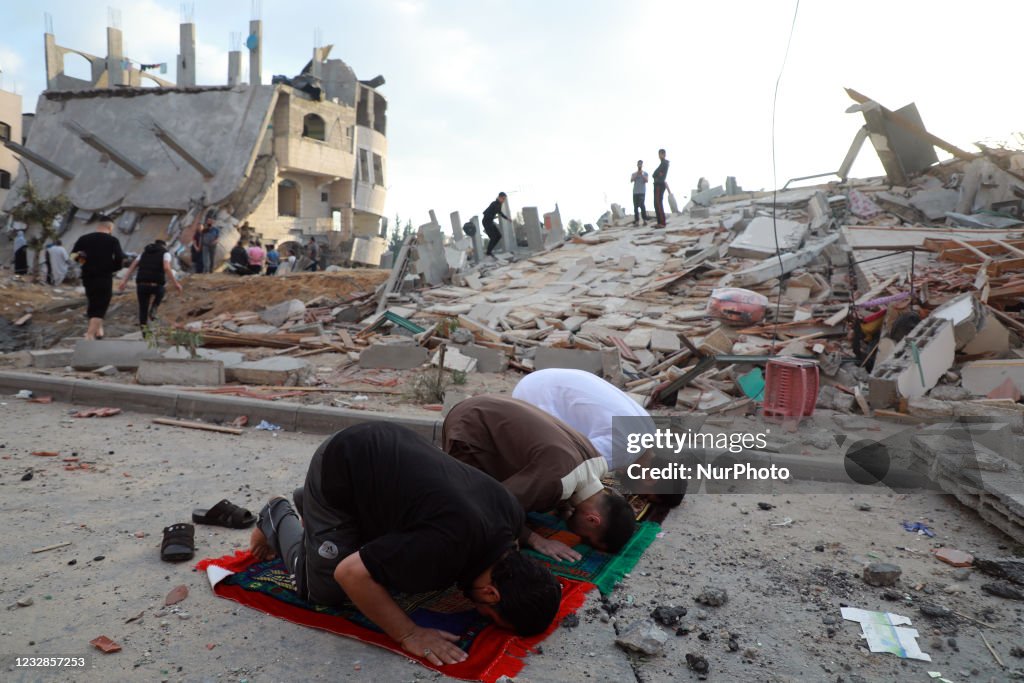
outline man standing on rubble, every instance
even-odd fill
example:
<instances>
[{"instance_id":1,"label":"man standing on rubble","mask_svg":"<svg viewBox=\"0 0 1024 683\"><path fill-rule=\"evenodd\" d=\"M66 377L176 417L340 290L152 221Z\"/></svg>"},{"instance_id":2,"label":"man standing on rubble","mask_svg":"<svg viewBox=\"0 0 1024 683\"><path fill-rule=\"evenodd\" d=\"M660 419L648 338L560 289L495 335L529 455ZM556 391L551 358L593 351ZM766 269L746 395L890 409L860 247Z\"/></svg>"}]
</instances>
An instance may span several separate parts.
<instances>
[{"instance_id":1,"label":"man standing on rubble","mask_svg":"<svg viewBox=\"0 0 1024 683\"><path fill-rule=\"evenodd\" d=\"M202 273L212 273L215 265L216 254L220 233L220 228L215 225L214 218L212 215L206 219L206 226L202 234Z\"/></svg>"},{"instance_id":2,"label":"man standing on rubble","mask_svg":"<svg viewBox=\"0 0 1024 683\"><path fill-rule=\"evenodd\" d=\"M306 257L310 260L310 264L306 267L306 271L315 272L319 269L320 247L314 237L310 237L306 249Z\"/></svg>"},{"instance_id":3,"label":"man standing on rubble","mask_svg":"<svg viewBox=\"0 0 1024 683\"><path fill-rule=\"evenodd\" d=\"M326 439L313 456L303 487L293 494L297 511L285 497L275 497L263 508L252 536L250 551L260 560L279 555L294 578L299 598L321 605L334 606L350 602L411 655L424 658L436 666L465 661L467 654L456 645L459 635L415 624L392 597L391 592L419 593L459 586L478 612L524 637L544 633L558 613L562 588L550 571L522 554L515 544L525 525L523 510L507 490L488 476L445 455L427 439L402 426L381 421L354 425Z\"/></svg>"},{"instance_id":4,"label":"man standing on rubble","mask_svg":"<svg viewBox=\"0 0 1024 683\"><path fill-rule=\"evenodd\" d=\"M98 214L95 218L98 222L95 231L78 238L72 249L72 257L81 264L81 277L88 303L87 309L88 327L85 335L86 339L102 339L104 335L103 320L109 307L113 292L113 277L123 266L125 258L120 242L113 234L113 219L103 214Z\"/></svg>"},{"instance_id":5,"label":"man standing on rubble","mask_svg":"<svg viewBox=\"0 0 1024 683\"><path fill-rule=\"evenodd\" d=\"M666 149L658 149L658 155L660 160L660 164L653 173L654 189L654 205L656 216L656 228L666 228L666 218L663 205L663 200L667 187L666 180L669 167L669 162L666 158Z\"/></svg>"},{"instance_id":6,"label":"man standing on rubble","mask_svg":"<svg viewBox=\"0 0 1024 683\"><path fill-rule=\"evenodd\" d=\"M642 212L643 225L646 225L648 218L645 205L646 187L648 180L648 175L643 169L643 161L638 159L636 171L632 174L630 179L633 185L633 198L634 218L633 225L638 226Z\"/></svg>"},{"instance_id":7,"label":"man standing on rubble","mask_svg":"<svg viewBox=\"0 0 1024 683\"><path fill-rule=\"evenodd\" d=\"M602 478L608 471L607 463L583 435L532 405L506 396L484 395L466 399L455 406L444 420L441 438L442 448L451 456L486 473L503 484L516 498L526 512L548 512L566 502L574 508L566 523L569 530L597 549L616 553L629 541L635 529L635 515L629 503L617 492L604 486ZM519 541L557 560L578 561L582 556L569 546L526 529Z\"/></svg>"},{"instance_id":8,"label":"man standing on rubble","mask_svg":"<svg viewBox=\"0 0 1024 683\"><path fill-rule=\"evenodd\" d=\"M491 202L484 211L482 217L482 223L485 231L488 237L488 243L486 251L486 256L493 256L493 252L496 245L502 240L502 234L499 228L495 224L495 218L499 215L506 220L511 220L504 212L502 208L507 199L507 194L504 192L499 192L497 199Z\"/></svg>"}]
</instances>

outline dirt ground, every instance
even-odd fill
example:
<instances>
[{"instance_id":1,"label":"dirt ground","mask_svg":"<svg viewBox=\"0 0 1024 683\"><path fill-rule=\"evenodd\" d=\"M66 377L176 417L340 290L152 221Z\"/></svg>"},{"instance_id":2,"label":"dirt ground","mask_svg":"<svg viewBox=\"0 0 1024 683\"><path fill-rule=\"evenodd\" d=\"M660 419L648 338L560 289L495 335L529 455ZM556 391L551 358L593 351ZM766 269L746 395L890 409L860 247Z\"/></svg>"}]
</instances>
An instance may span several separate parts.
<instances>
[{"instance_id":1,"label":"dirt ground","mask_svg":"<svg viewBox=\"0 0 1024 683\"><path fill-rule=\"evenodd\" d=\"M183 280L184 291L180 296L171 286L159 314L168 323L181 323L214 317L220 313L256 310L293 298L308 301L323 295L329 302L341 301L357 295L370 293L388 277L388 271L368 268L316 273L297 273L279 277L248 276L244 277L223 274L187 275ZM46 348L62 337L79 336L84 333L86 325L84 314L86 302L83 289L74 283L55 288L3 272L0 276L0 321L6 318L11 324L26 313L32 313L32 320L23 329L0 326L0 351L27 348ZM138 330L136 299L133 287L129 286L125 293L117 294L115 281L115 293L105 326L107 334L112 337Z\"/></svg>"},{"instance_id":2,"label":"dirt ground","mask_svg":"<svg viewBox=\"0 0 1024 683\"><path fill-rule=\"evenodd\" d=\"M575 628L559 628L527 662L521 681L697 681L685 662L686 653L702 654L709 661L711 681L928 681L928 671L939 671L952 682L1012 680L1024 662L1010 655L1011 647L1023 645L1024 613L1020 604L989 596L979 589L986 578L971 572L965 581L954 580L955 569L936 560L928 550L944 544L981 555L1006 555L1020 550L948 496L933 494L809 494L793 483L770 495L696 494L666 518L662 533L631 574L605 601L591 593ZM105 419L74 419L67 404L40 405L7 398L0 400L0 509L9 524L0 574L0 629L0 655L90 655L86 671L17 671L4 660L4 681L128 681L433 680L441 676L392 653L271 618L213 596L204 578L187 564L163 564L158 553L161 529L224 497L255 511L271 495L285 493L299 483L321 435L254 431L234 436L152 425L152 416L128 413ZM841 604L910 616L931 663L866 652L856 623L841 621ZM616 630L647 616L656 605L687 606L679 632L671 628L663 654L652 657L628 655L614 645ZM246 531L197 527L197 557L223 555L246 544ZM864 561L894 561L904 571L891 601L859 578ZM717 608L698 605L693 599L708 585L727 590L729 600ZM923 603L936 603L992 626L988 628L962 617L930 618L919 612ZM123 645L120 653L101 655L87 644L101 634ZM163 608L164 595L180 583L188 586L191 594L175 608ZM903 531L901 521L925 521L938 534L933 539ZM66 470L62 457L78 457L89 469ZM1008 668L1000 668L982 640L982 632ZM64 542L72 545L34 555L31 550ZM59 451L60 457L33 456L36 450ZM31 467L33 479L20 481Z\"/></svg>"}]
</instances>

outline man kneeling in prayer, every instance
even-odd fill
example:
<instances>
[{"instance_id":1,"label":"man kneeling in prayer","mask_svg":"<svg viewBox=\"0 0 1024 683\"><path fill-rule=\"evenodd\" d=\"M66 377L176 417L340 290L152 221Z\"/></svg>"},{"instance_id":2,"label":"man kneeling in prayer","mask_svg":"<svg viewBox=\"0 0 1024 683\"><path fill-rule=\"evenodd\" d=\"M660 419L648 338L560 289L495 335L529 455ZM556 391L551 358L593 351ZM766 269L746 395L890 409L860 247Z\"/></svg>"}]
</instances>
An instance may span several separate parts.
<instances>
[{"instance_id":1,"label":"man kneeling in prayer","mask_svg":"<svg viewBox=\"0 0 1024 683\"><path fill-rule=\"evenodd\" d=\"M251 551L260 560L279 555L294 578L300 598L331 607L350 602L409 653L439 665L464 661L468 655L455 645L459 635L417 626L392 598L389 590L412 593L447 589L456 583L480 613L523 636L545 632L558 612L562 587L549 571L521 554L516 544L526 522L520 505L506 489L482 472L448 457L424 438L406 428L389 423L371 422L350 427L328 438L312 456L304 487L294 493L298 516L287 498L275 497L262 510L252 536Z\"/></svg>"}]
</instances>

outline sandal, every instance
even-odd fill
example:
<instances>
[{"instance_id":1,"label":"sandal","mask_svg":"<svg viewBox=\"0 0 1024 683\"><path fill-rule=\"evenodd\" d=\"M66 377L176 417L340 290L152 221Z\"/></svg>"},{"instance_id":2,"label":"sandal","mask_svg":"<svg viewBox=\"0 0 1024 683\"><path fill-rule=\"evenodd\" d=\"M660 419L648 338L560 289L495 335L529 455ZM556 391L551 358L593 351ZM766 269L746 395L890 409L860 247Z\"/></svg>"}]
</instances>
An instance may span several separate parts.
<instances>
[{"instance_id":1,"label":"sandal","mask_svg":"<svg viewBox=\"0 0 1024 683\"><path fill-rule=\"evenodd\" d=\"M192 513L192 519L194 523L220 526L237 529L247 528L255 523L256 517L249 511L231 503L228 499L223 499L214 506L208 509L194 509Z\"/></svg>"},{"instance_id":2,"label":"sandal","mask_svg":"<svg viewBox=\"0 0 1024 683\"><path fill-rule=\"evenodd\" d=\"M196 530L192 524L178 523L167 527L163 531L163 539L161 545L161 559L168 562L177 562L189 560L193 557L195 550L194 535Z\"/></svg>"}]
</instances>

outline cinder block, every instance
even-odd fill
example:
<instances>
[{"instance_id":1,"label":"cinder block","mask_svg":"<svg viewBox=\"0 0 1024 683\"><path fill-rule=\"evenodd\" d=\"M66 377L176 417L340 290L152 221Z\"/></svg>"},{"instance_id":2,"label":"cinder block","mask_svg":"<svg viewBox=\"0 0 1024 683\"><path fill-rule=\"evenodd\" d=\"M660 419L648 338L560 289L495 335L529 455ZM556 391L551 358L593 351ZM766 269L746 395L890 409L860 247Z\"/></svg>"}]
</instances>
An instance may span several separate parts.
<instances>
[{"instance_id":1,"label":"cinder block","mask_svg":"<svg viewBox=\"0 0 1024 683\"><path fill-rule=\"evenodd\" d=\"M875 408L887 408L893 405L896 397L919 398L931 389L953 364L956 343L953 323L948 320L931 316L920 322L897 346L890 358L876 366L869 381L869 404Z\"/></svg>"},{"instance_id":2,"label":"cinder block","mask_svg":"<svg viewBox=\"0 0 1024 683\"><path fill-rule=\"evenodd\" d=\"M119 369L136 369L143 358L157 358L161 356L158 350L150 348L145 341L97 340L81 340L76 343L73 354L71 364L77 370L93 370L111 364Z\"/></svg>"},{"instance_id":3,"label":"cinder block","mask_svg":"<svg viewBox=\"0 0 1024 683\"><path fill-rule=\"evenodd\" d=\"M158 358L156 359L141 359L136 375L136 381L142 385L216 386L222 385L225 380L225 366L220 360L190 359L176 359Z\"/></svg>"},{"instance_id":4,"label":"cinder block","mask_svg":"<svg viewBox=\"0 0 1024 683\"><path fill-rule=\"evenodd\" d=\"M306 360L284 356L275 356L255 361L246 362L227 369L226 373L228 380L235 381L245 384L271 385L301 385L312 373L312 367Z\"/></svg>"},{"instance_id":5,"label":"cinder block","mask_svg":"<svg viewBox=\"0 0 1024 683\"><path fill-rule=\"evenodd\" d=\"M474 344L467 345L458 347L462 354L477 359L476 371L489 373L502 372L508 367L508 357L503 351Z\"/></svg>"},{"instance_id":6,"label":"cinder block","mask_svg":"<svg viewBox=\"0 0 1024 683\"><path fill-rule=\"evenodd\" d=\"M63 367L71 365L73 353L75 352L71 349L51 349L47 350L32 350L28 352L31 359L31 366L37 368L46 369Z\"/></svg>"},{"instance_id":7,"label":"cinder block","mask_svg":"<svg viewBox=\"0 0 1024 683\"><path fill-rule=\"evenodd\" d=\"M563 368L583 370L603 377L603 368L602 355L600 351L595 351L575 349L568 349L542 346L537 348L534 358L534 369L539 370L551 368Z\"/></svg>"},{"instance_id":8,"label":"cinder block","mask_svg":"<svg viewBox=\"0 0 1024 683\"><path fill-rule=\"evenodd\" d=\"M302 301L296 299L292 299L267 308L259 314L260 318L268 324L278 327L290 318L299 316L305 313L306 308Z\"/></svg>"},{"instance_id":9,"label":"cinder block","mask_svg":"<svg viewBox=\"0 0 1024 683\"><path fill-rule=\"evenodd\" d=\"M428 349L413 344L375 344L362 351L359 360L359 366L365 368L409 369L418 367L427 361L429 356Z\"/></svg>"}]
</instances>

